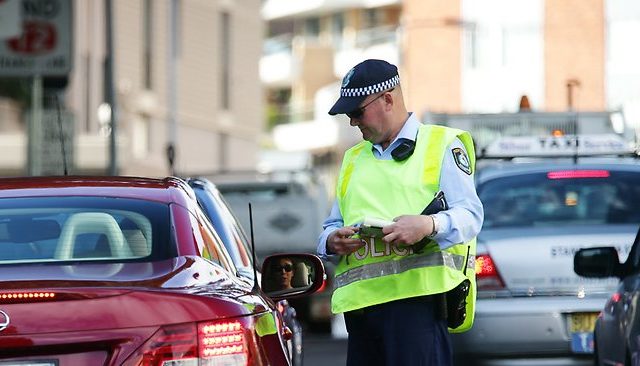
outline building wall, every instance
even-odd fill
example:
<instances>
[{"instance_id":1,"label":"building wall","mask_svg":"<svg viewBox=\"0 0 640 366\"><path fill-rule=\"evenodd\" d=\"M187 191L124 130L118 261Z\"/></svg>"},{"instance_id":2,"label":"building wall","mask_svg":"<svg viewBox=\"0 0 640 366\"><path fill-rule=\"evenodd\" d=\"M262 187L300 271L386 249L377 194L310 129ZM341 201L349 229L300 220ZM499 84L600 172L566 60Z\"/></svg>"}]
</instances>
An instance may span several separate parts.
<instances>
[{"instance_id":1,"label":"building wall","mask_svg":"<svg viewBox=\"0 0 640 366\"><path fill-rule=\"evenodd\" d=\"M333 66L333 47L325 43L309 41L311 42L300 42L294 47L293 51L298 61L297 64L298 72L292 86L292 95L298 106L300 106L304 109L311 108L316 94L320 89L328 84L336 81Z\"/></svg>"},{"instance_id":2,"label":"building wall","mask_svg":"<svg viewBox=\"0 0 640 366\"><path fill-rule=\"evenodd\" d=\"M634 116L629 115L629 120L640 130L640 67L640 48L634 46L640 33L640 3L636 0L607 0L605 8L606 17L605 30L606 69L605 74L607 107L611 109L626 107L625 115L630 109L635 111Z\"/></svg>"},{"instance_id":3,"label":"building wall","mask_svg":"<svg viewBox=\"0 0 640 366\"><path fill-rule=\"evenodd\" d=\"M260 0L224 1L190 0L179 1L178 32L178 48L176 68L177 125L175 129L176 153L176 172L183 174L235 169L253 169L257 160L258 142L263 123L262 95L258 72L258 61L262 51L263 24L259 14ZM151 86L145 86L145 64L144 15L147 11L144 0L114 0L115 83L119 110L118 135L122 144L119 150L119 173L129 175L165 175L170 173L165 149L172 133L169 123L168 62L170 1L151 1ZM103 2L75 1L75 19L76 32L75 63L68 92L67 105L77 116L76 130L80 133L99 135L101 130L96 111L100 103L104 101L103 68L105 44L104 21L105 15ZM221 20L223 11L228 14L229 24L228 38L229 52L222 53L222 31ZM222 105L222 80L226 73L229 81L228 107ZM228 68L223 70L222 61L228 62ZM101 143L107 144L106 136Z\"/></svg>"},{"instance_id":4,"label":"building wall","mask_svg":"<svg viewBox=\"0 0 640 366\"><path fill-rule=\"evenodd\" d=\"M605 82L604 78L605 62L605 52L604 35L605 29L604 0L546 0L545 7L545 23L544 27L545 41L545 109L549 111L562 111L568 109L567 86L567 81L573 79L579 83L575 90L573 99L574 109L581 110L603 110L605 106Z\"/></svg>"},{"instance_id":5,"label":"building wall","mask_svg":"<svg viewBox=\"0 0 640 366\"><path fill-rule=\"evenodd\" d=\"M403 22L404 38L402 54L402 82L409 109L421 114L426 111L439 112L460 112L461 105L461 28L455 24L461 19L461 11L460 0L449 1L427 0L405 0L403 4Z\"/></svg>"},{"instance_id":6,"label":"building wall","mask_svg":"<svg viewBox=\"0 0 640 366\"><path fill-rule=\"evenodd\" d=\"M506 0L465 0L450 2L408 0L403 3L403 23L404 39L402 54L403 83L410 108L416 112L485 113L513 112L517 110L520 97L527 94L534 109L544 111L563 111L569 107L567 81L576 80L579 84L573 90L573 107L582 110L603 110L606 106L605 71L605 32L607 28L603 0L525 0L517 2Z\"/></svg>"},{"instance_id":7,"label":"building wall","mask_svg":"<svg viewBox=\"0 0 640 366\"><path fill-rule=\"evenodd\" d=\"M569 107L567 81L578 81L573 88L572 107L580 111L598 111L623 107L628 123L640 127L640 52L634 43L640 30L640 3L636 0L473 0L438 1L434 0L403 0L391 5L380 5L380 9L387 8L381 25L398 26L399 41L389 40L391 47L381 48L383 27L376 29L367 26L367 16L376 5L358 7L348 0L331 2L317 2L314 14L307 10L296 13L292 0L285 12L287 21L300 25L311 16L325 16L343 12L344 30L332 34L342 36L333 54L335 78L339 80L353 65L369 57L384 58L399 65L407 107L422 117L425 112L474 113L517 112L522 95L526 96L533 111L566 111ZM291 82L301 89L313 90L317 81L313 74L304 76ZM338 89L329 84L319 90L316 96L334 101ZM367 37L376 39L377 44L363 46L359 40ZM293 71L299 61L294 53L289 60ZM296 36L302 34L299 26L292 29ZM316 117L326 112L324 105ZM286 88L281 81L276 88ZM332 23L324 19L325 27ZM266 0L265 4L279 2Z\"/></svg>"},{"instance_id":8,"label":"building wall","mask_svg":"<svg viewBox=\"0 0 640 366\"><path fill-rule=\"evenodd\" d=\"M99 105L104 101L103 82L103 67L105 44L105 36L104 29L105 25L104 8L104 2L88 1L77 1L73 3L74 15L72 28L74 32L73 63L67 94L67 106L75 110L76 124L76 130L82 132L89 132L96 133L99 128L97 111Z\"/></svg>"},{"instance_id":9,"label":"building wall","mask_svg":"<svg viewBox=\"0 0 640 366\"><path fill-rule=\"evenodd\" d=\"M462 21L460 25L463 33L462 56L462 111L472 113L490 113L513 112L518 110L520 97L526 95L535 110L544 110L544 35L543 31L544 17L544 0L462 0Z\"/></svg>"}]
</instances>

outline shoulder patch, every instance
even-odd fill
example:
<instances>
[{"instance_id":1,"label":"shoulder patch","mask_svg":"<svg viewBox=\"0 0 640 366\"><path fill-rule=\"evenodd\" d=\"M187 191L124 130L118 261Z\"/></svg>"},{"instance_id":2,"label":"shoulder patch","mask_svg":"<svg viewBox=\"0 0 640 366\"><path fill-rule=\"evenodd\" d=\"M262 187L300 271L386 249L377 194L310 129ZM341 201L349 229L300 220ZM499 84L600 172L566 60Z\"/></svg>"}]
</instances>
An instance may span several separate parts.
<instances>
[{"instance_id":1,"label":"shoulder patch","mask_svg":"<svg viewBox=\"0 0 640 366\"><path fill-rule=\"evenodd\" d=\"M455 148L451 150L454 158L454 160L459 169L461 170L468 175L472 173L469 159L463 149L459 148Z\"/></svg>"}]
</instances>

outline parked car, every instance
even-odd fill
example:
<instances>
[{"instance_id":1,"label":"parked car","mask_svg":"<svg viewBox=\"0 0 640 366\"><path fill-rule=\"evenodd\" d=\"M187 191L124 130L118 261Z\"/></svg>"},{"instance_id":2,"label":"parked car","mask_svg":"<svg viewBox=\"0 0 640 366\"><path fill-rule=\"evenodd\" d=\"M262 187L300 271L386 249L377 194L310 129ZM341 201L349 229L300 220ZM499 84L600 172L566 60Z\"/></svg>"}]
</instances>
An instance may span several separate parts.
<instances>
[{"instance_id":1,"label":"parked car","mask_svg":"<svg viewBox=\"0 0 640 366\"><path fill-rule=\"evenodd\" d=\"M215 185L206 178L187 178L186 182L194 191L198 202L206 215L211 221L216 231L219 235L238 271L238 276L250 282L254 280L254 265L249 241L242 226ZM278 302L277 307L281 312L285 321L285 325L292 331L292 337L287 342L294 366L299 366L303 364L303 351L302 344L303 331L295 310L285 298Z\"/></svg>"},{"instance_id":2,"label":"parked car","mask_svg":"<svg viewBox=\"0 0 640 366\"><path fill-rule=\"evenodd\" d=\"M575 254L574 265L575 272L579 275L590 278L612 278L620 279L617 288L609 298L597 317L593 339L595 359L595 365L623 365L628 366L640 364L640 315L638 311L640 304L640 228L639 228L627 259L621 263L621 256L616 247L602 247L581 249Z\"/></svg>"},{"instance_id":3,"label":"parked car","mask_svg":"<svg viewBox=\"0 0 640 366\"><path fill-rule=\"evenodd\" d=\"M222 241L198 205L193 190L182 180L175 178L155 179L127 177L0 178L0 365L144 365L195 364L290 365L291 357L286 346L287 331L276 305L256 283L241 277ZM324 276L323 264L316 256L303 254L278 254L265 259L264 268L278 268L281 259L307 269L306 286L278 292L278 299L314 293L322 284ZM263 286L277 279L276 274L262 276Z\"/></svg>"},{"instance_id":4,"label":"parked car","mask_svg":"<svg viewBox=\"0 0 640 366\"><path fill-rule=\"evenodd\" d=\"M216 183L217 188L221 192L240 221L245 228L249 227L248 202L252 202L255 236L259 239L256 246L256 251L259 258L278 252L290 252L315 253L317 237L323 221L328 214L330 209L326 195L326 190L319 182L311 181L303 182L292 179L272 180L241 180Z\"/></svg>"},{"instance_id":5,"label":"parked car","mask_svg":"<svg viewBox=\"0 0 640 366\"><path fill-rule=\"evenodd\" d=\"M261 258L274 253L285 252L316 253L317 238L321 229L323 220L328 216L330 210L324 185L305 172L299 172L304 178L292 172L265 177L242 178L238 177L222 179L220 183L216 182L216 186L244 228L249 227L248 202L252 204L257 256ZM296 310L298 319L302 321L306 330L316 333L327 333L331 331L332 314L330 308L332 285L333 263L325 261L325 269L331 273L322 290L311 296L290 301Z\"/></svg>"},{"instance_id":6,"label":"parked car","mask_svg":"<svg viewBox=\"0 0 640 366\"><path fill-rule=\"evenodd\" d=\"M573 256L581 247L616 246L626 258L640 219L640 184L640 165L638 159L619 157L572 157L564 158L529 158L479 163L476 175L477 192L484 206L485 216L483 227L478 237L476 268L478 292L474 325L470 331L452 336L456 358L461 365L491 363L496 360L536 357L562 359L563 364L583 364L593 353L591 338L596 317L615 285L614 280L586 280L573 273ZM545 146L566 148L566 141L558 138ZM508 148L519 149L523 144L502 143ZM590 144L583 138L582 143Z\"/></svg>"}]
</instances>

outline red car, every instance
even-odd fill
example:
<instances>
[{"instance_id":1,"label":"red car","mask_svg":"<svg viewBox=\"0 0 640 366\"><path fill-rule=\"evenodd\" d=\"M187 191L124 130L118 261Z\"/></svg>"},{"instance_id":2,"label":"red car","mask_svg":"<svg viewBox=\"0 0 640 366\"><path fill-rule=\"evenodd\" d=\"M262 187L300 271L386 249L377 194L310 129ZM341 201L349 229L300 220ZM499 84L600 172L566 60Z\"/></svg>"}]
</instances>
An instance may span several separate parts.
<instances>
[{"instance_id":1,"label":"red car","mask_svg":"<svg viewBox=\"0 0 640 366\"><path fill-rule=\"evenodd\" d=\"M0 178L0 366L113 365L288 365L292 361L285 342L291 335L274 303L258 286L238 277L236 269L219 237L197 204L193 191L182 180L175 178L156 179L125 177ZM285 259L305 269L304 286L278 292L276 299L312 294L322 285L325 274L321 261L316 256L301 254L282 254L265 259L262 280L266 285L275 279L265 275Z\"/></svg>"}]
</instances>

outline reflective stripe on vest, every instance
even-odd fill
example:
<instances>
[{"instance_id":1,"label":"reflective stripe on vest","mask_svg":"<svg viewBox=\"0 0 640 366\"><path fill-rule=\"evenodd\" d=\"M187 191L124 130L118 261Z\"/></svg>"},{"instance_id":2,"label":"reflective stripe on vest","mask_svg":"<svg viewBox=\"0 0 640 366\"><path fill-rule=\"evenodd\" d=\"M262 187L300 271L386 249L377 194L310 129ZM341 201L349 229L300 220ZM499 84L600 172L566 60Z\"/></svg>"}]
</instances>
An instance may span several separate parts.
<instances>
[{"instance_id":1,"label":"reflective stripe on vest","mask_svg":"<svg viewBox=\"0 0 640 366\"><path fill-rule=\"evenodd\" d=\"M396 260L367 264L350 269L340 274L335 277L334 287L339 288L359 280L374 278L401 273L415 268L439 266L445 266L460 271L464 270L464 256L450 253L443 251L439 251L431 254L417 256L413 255ZM467 261L467 268L475 269L475 257L470 255Z\"/></svg>"}]
</instances>

